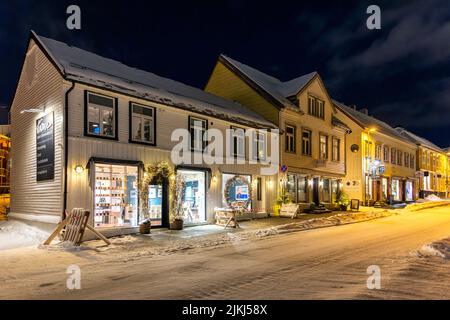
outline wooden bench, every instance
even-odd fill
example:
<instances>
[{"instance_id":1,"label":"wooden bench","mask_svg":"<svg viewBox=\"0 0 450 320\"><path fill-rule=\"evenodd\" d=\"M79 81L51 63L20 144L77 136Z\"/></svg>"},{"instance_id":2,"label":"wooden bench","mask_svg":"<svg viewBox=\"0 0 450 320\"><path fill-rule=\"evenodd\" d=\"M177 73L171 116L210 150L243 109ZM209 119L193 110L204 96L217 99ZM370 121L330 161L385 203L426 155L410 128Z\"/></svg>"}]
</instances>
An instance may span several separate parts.
<instances>
[{"instance_id":1,"label":"wooden bench","mask_svg":"<svg viewBox=\"0 0 450 320\"><path fill-rule=\"evenodd\" d=\"M280 216L283 217L288 217L293 219L297 217L297 215L299 212L299 208L300 208L299 204L282 204L281 208L280 209Z\"/></svg>"}]
</instances>

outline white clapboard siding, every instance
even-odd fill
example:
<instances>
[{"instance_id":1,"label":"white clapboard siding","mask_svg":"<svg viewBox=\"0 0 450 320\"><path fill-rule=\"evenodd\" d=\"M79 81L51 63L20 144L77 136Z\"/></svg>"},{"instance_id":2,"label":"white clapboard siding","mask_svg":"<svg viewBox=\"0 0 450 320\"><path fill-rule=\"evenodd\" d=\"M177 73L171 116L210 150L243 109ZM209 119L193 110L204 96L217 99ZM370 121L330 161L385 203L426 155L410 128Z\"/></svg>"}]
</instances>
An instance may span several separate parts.
<instances>
[{"instance_id":1,"label":"white clapboard siding","mask_svg":"<svg viewBox=\"0 0 450 320\"><path fill-rule=\"evenodd\" d=\"M177 142L171 142L172 131L178 128L188 128L188 116L194 116L208 120L208 129L216 128L225 134L225 130L236 124L218 119L166 106L87 86L77 83L69 98L69 160L68 191L69 195L68 208L81 207L93 209L93 192L88 182L88 173L86 169L80 176L74 172L74 168L78 165L85 167L91 157L108 158L112 159L141 161L146 165L160 161L170 161L170 151ZM84 94L85 90L110 96L118 99L118 133L119 141L114 141L84 136ZM157 109L157 128L156 132L157 146L146 146L129 142L129 105L130 101L153 107ZM216 182L212 182L210 188L207 192L207 215L210 222L214 216L214 208L223 206L221 173L231 173L251 175L255 179L260 173L261 165L257 164L235 165L204 165L200 166L211 168L213 175L217 177ZM261 201L254 201L253 206L261 211L271 212L271 204L276 198L276 176L272 176L272 188L268 188L268 179L263 178L262 185L263 189ZM256 182L253 186L256 200ZM247 151L250 146L247 140ZM246 129L247 127L237 125Z\"/></svg>"},{"instance_id":2,"label":"white clapboard siding","mask_svg":"<svg viewBox=\"0 0 450 320\"><path fill-rule=\"evenodd\" d=\"M63 152L61 147L63 143L63 94L62 77L37 46L31 41L26 60L19 80L16 94L11 109L11 135L13 143L11 154L12 161L11 176L11 215L43 215L60 216L62 211ZM31 108L45 108L45 113L54 111L55 149L55 177L53 181L36 182L36 137L35 132L36 120L45 114L43 113L19 113L22 110Z\"/></svg>"}]
</instances>

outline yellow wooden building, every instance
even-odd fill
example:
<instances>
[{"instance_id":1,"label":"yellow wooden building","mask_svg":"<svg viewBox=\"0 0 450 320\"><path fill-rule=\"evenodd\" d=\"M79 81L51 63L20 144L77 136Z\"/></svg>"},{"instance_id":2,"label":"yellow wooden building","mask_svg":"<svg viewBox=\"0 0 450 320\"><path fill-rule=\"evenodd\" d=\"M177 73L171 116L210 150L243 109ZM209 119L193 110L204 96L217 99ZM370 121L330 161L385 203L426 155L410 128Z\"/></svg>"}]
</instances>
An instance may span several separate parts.
<instances>
[{"instance_id":1,"label":"yellow wooden building","mask_svg":"<svg viewBox=\"0 0 450 320\"><path fill-rule=\"evenodd\" d=\"M418 184L419 198L424 198L432 194L441 197L446 197L447 179L447 160L448 162L447 152L430 141L411 132L403 128L396 128L397 131L417 145L416 158L417 158L416 167L416 176L418 180Z\"/></svg>"},{"instance_id":2,"label":"yellow wooden building","mask_svg":"<svg viewBox=\"0 0 450 320\"><path fill-rule=\"evenodd\" d=\"M224 55L220 55L218 60L206 86L205 91L239 102L278 126L280 130L280 170L277 187L280 194L288 195L291 201L304 204L307 208L313 203L331 207L335 201L340 184L346 173L345 159L346 137L351 129L336 117L337 111L318 72L313 72L285 82L273 77Z\"/></svg>"}]
</instances>

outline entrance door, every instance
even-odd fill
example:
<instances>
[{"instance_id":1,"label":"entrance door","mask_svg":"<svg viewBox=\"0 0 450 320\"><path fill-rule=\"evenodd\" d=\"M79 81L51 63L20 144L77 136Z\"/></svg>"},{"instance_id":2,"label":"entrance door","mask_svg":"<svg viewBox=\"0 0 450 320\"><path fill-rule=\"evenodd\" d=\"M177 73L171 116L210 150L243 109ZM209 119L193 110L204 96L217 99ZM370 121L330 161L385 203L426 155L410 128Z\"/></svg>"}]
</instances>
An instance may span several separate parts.
<instances>
[{"instance_id":1,"label":"entrance door","mask_svg":"<svg viewBox=\"0 0 450 320\"><path fill-rule=\"evenodd\" d=\"M381 181L379 180L375 180L374 183L374 200L376 201L380 201L382 200L381 191Z\"/></svg>"},{"instance_id":2,"label":"entrance door","mask_svg":"<svg viewBox=\"0 0 450 320\"><path fill-rule=\"evenodd\" d=\"M159 185L154 184L149 185L149 193L148 197L149 203L148 202L149 218L150 218L152 227L168 227L169 223L168 206L168 201L167 182Z\"/></svg>"},{"instance_id":3,"label":"entrance door","mask_svg":"<svg viewBox=\"0 0 450 320\"><path fill-rule=\"evenodd\" d=\"M320 201L319 196L319 178L314 178L313 181L313 202L317 205L319 205Z\"/></svg>"},{"instance_id":4,"label":"entrance door","mask_svg":"<svg viewBox=\"0 0 450 320\"><path fill-rule=\"evenodd\" d=\"M184 221L188 224L192 224L201 223L206 221L206 172L197 170L185 169L176 171L178 175L183 178L184 182L183 209Z\"/></svg>"}]
</instances>

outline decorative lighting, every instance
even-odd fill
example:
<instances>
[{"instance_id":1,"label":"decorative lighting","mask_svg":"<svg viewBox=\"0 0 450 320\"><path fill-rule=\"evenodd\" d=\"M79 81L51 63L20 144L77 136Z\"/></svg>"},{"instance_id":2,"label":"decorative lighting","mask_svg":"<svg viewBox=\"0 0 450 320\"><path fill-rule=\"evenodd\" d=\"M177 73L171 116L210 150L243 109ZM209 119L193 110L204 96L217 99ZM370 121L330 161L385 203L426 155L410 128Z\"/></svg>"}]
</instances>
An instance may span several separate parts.
<instances>
[{"instance_id":1,"label":"decorative lighting","mask_svg":"<svg viewBox=\"0 0 450 320\"><path fill-rule=\"evenodd\" d=\"M217 176L215 175L213 175L212 180L215 184L217 181Z\"/></svg>"},{"instance_id":2,"label":"decorative lighting","mask_svg":"<svg viewBox=\"0 0 450 320\"><path fill-rule=\"evenodd\" d=\"M170 180L173 181L175 181L176 177L176 175L175 174L171 174L170 176Z\"/></svg>"},{"instance_id":3,"label":"decorative lighting","mask_svg":"<svg viewBox=\"0 0 450 320\"><path fill-rule=\"evenodd\" d=\"M79 164L75 166L74 171L78 174L80 174L84 172L84 167L81 165Z\"/></svg>"},{"instance_id":4,"label":"decorative lighting","mask_svg":"<svg viewBox=\"0 0 450 320\"><path fill-rule=\"evenodd\" d=\"M370 128L369 131L370 132L372 133L376 131L376 128Z\"/></svg>"}]
</instances>

